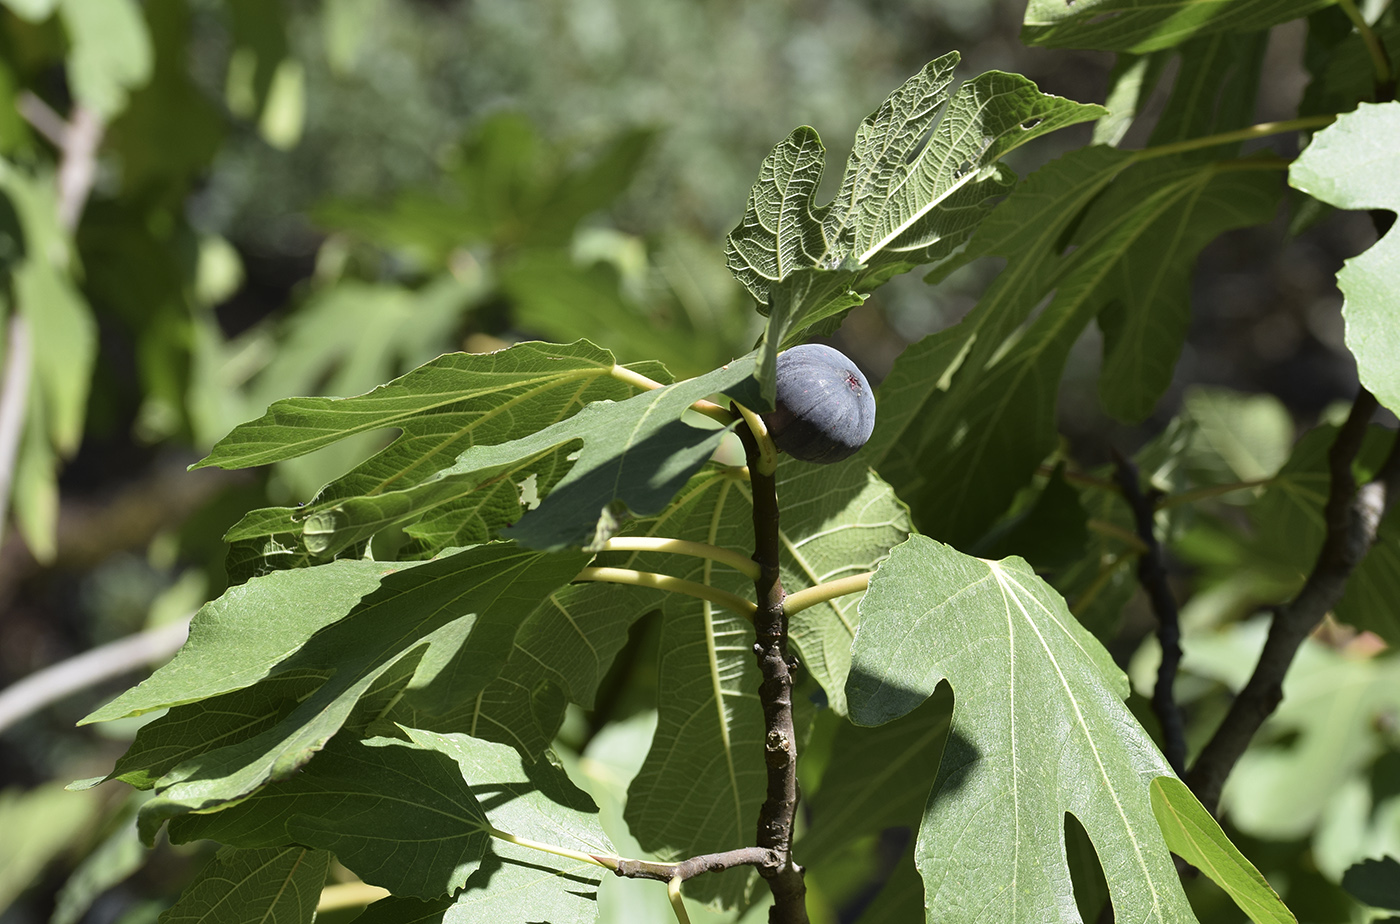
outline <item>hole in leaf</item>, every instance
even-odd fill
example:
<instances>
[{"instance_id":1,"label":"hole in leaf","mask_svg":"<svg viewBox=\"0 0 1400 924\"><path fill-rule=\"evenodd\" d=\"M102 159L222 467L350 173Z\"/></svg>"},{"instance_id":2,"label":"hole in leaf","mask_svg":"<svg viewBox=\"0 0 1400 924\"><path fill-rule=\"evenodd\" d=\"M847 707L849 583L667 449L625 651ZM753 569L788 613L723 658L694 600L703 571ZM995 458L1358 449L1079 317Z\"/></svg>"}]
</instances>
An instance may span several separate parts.
<instances>
[{"instance_id":1,"label":"hole in leaf","mask_svg":"<svg viewBox=\"0 0 1400 924\"><path fill-rule=\"evenodd\" d=\"M1066 853L1076 904L1084 922L1112 921L1111 904L1107 883L1100 861L1090 838L1080 823L1073 815L1066 813L1064 819Z\"/></svg>"},{"instance_id":2,"label":"hole in leaf","mask_svg":"<svg viewBox=\"0 0 1400 924\"><path fill-rule=\"evenodd\" d=\"M1028 130L1032 129L1041 123L1042 119L1038 117L1026 120L1019 125L1024 130Z\"/></svg>"}]
</instances>

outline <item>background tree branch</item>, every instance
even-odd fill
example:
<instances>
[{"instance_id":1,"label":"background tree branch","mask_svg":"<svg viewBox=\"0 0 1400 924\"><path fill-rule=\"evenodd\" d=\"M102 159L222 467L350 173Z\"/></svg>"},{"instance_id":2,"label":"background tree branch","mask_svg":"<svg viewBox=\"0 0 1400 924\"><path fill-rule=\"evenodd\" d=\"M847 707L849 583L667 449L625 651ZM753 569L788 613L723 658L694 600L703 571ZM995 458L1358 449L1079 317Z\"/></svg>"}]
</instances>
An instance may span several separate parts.
<instances>
[{"instance_id":1,"label":"background tree branch","mask_svg":"<svg viewBox=\"0 0 1400 924\"><path fill-rule=\"evenodd\" d=\"M1282 682L1301 643L1343 597L1350 575L1375 542L1379 523L1400 489L1400 438L1373 479L1358 490L1351 467L1360 449L1378 401L1364 388L1358 395L1328 454L1330 485L1324 512L1327 533L1313 568L1295 599L1276 610L1263 651L1253 673L1184 779L1204 806L1213 812L1217 810L1224 783L1256 733L1282 699Z\"/></svg>"},{"instance_id":2,"label":"background tree branch","mask_svg":"<svg viewBox=\"0 0 1400 924\"><path fill-rule=\"evenodd\" d=\"M1185 731L1182 713L1174 695L1174 684L1182 656L1177 602L1168 583L1163 549L1155 534L1155 504L1159 493L1152 489L1145 493L1141 489L1139 471L1132 461L1115 451L1115 479L1134 516L1137 534L1145 547L1138 560L1138 580L1147 594L1157 621L1157 633L1162 655L1152 699L1153 708L1162 729L1164 754L1179 776L1185 774Z\"/></svg>"}]
</instances>

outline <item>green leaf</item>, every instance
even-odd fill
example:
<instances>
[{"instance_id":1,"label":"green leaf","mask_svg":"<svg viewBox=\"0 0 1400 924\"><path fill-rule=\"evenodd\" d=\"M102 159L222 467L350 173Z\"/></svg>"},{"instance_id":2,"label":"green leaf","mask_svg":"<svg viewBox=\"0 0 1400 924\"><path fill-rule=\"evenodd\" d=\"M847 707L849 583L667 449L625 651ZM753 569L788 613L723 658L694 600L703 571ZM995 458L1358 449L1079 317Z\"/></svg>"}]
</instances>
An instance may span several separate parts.
<instances>
[{"instance_id":1,"label":"green leaf","mask_svg":"<svg viewBox=\"0 0 1400 924\"><path fill-rule=\"evenodd\" d=\"M913 849L906 849L869 909L859 918L860 924L907 924L920 920L926 913L924 886L914 861Z\"/></svg>"},{"instance_id":2,"label":"green leaf","mask_svg":"<svg viewBox=\"0 0 1400 924\"><path fill-rule=\"evenodd\" d=\"M9 9L18 17L26 21L33 23L41 22L49 17L58 4L59 0L3 0L3 5Z\"/></svg>"},{"instance_id":3,"label":"green leaf","mask_svg":"<svg viewBox=\"0 0 1400 924\"><path fill-rule=\"evenodd\" d=\"M428 482L471 446L506 442L530 430L547 428L595 401L621 401L638 390L615 377L613 354L585 342L568 345L524 343L493 354L447 354L361 396L352 398L292 398L273 403L263 418L238 426L198 466L245 467L288 459L332 445L350 436L392 428L402 431L395 441L322 489L312 502L298 509L272 508L252 512L230 530L230 571L237 579L276 568L300 567L331 556L353 540L335 535L334 529L358 530L355 522L334 513L341 501L354 498L368 521L394 523L417 514L412 510L387 518L373 498ZM516 483L504 478L488 495L467 499L455 510L440 510L435 542L450 538L458 544L482 541L522 514ZM309 525L320 553L312 551L303 535ZM654 377L665 373L649 364L644 372ZM426 489L429 494L451 490L441 485ZM404 507L402 497L383 505Z\"/></svg>"},{"instance_id":4,"label":"green leaf","mask_svg":"<svg viewBox=\"0 0 1400 924\"><path fill-rule=\"evenodd\" d=\"M246 399L252 408L264 407L288 395L355 395L373 389L402 371L428 364L440 369L451 364L440 357L452 342L464 316L489 292L484 278L468 275L463 280L444 272L416 289L343 280L314 294L298 307L278 331L277 349L253 382ZM460 366L451 366L459 377L466 373Z\"/></svg>"},{"instance_id":5,"label":"green leaf","mask_svg":"<svg viewBox=\"0 0 1400 924\"><path fill-rule=\"evenodd\" d=\"M489 839L487 818L454 763L435 752L409 747L394 739L376 738L365 741L337 736L299 774L264 788L238 804L210 814L190 815L172 820L169 831L173 844L206 838L237 847L273 847L293 842L328 851L366 882L389 889L393 894L429 899L457 892L479 867Z\"/></svg>"},{"instance_id":6,"label":"green leaf","mask_svg":"<svg viewBox=\"0 0 1400 924\"><path fill-rule=\"evenodd\" d=\"M1340 115L1335 123L1315 135L1311 144L1289 168L1289 184L1316 198L1342 208L1400 211L1400 102L1375 105L1361 104L1355 112ZM1363 254L1346 261L1336 280L1343 293L1347 346L1356 358L1360 380L1388 410L1400 411L1400 328L1394 322L1400 315L1400 296L1393 281L1400 276L1400 236L1389 232Z\"/></svg>"},{"instance_id":7,"label":"green leaf","mask_svg":"<svg viewBox=\"0 0 1400 924\"><path fill-rule=\"evenodd\" d=\"M151 38L144 22L140 4L133 0L60 0L59 11L71 43L68 66L68 77L75 97L105 119L109 119L125 108L128 91L141 85L151 78L153 59Z\"/></svg>"},{"instance_id":8,"label":"green leaf","mask_svg":"<svg viewBox=\"0 0 1400 924\"><path fill-rule=\"evenodd\" d=\"M323 491L331 497L373 493L395 482L416 483L449 463L460 451L475 444L504 442L525 426L538 430L597 400L621 400L636 391L613 378L613 355L584 341L567 345L522 343L492 354L449 353L361 396L350 398L289 398L274 402L263 417L236 427L195 468L214 466L228 469L255 466L297 457L355 434L393 428L403 431L394 444Z\"/></svg>"},{"instance_id":9,"label":"green leaf","mask_svg":"<svg viewBox=\"0 0 1400 924\"><path fill-rule=\"evenodd\" d=\"M591 709L596 688L635 620L661 602L658 594L638 588L577 584L557 592L522 625L509 665L474 703L469 717L454 718L476 734L515 745L526 754L537 754L547 746L562 719L566 700ZM776 474L780 497L806 499L786 507L781 526L783 583L788 592L872 569L909 531L907 510L857 456L845 464L821 466L784 459ZM679 538L744 549L752 542L752 507L746 484L734 481L732 471L716 467L696 475L664 514L630 525L625 534ZM824 686L831 707L844 714L844 686L856 621L855 595L808 608L792 617L790 635L804 668ZM672 574L750 597L753 582L726 569L675 555L607 553L595 563ZM752 657L750 650L711 649L707 641L678 671L688 679L674 688L689 690L713 682L712 658L722 673L745 670ZM697 625L705 619L700 602L672 600L672 606L688 606ZM714 739L715 747L723 746L722 734Z\"/></svg>"},{"instance_id":10,"label":"green leaf","mask_svg":"<svg viewBox=\"0 0 1400 924\"><path fill-rule=\"evenodd\" d=\"M1237 0L1233 2L1204 4L1183 0L1171 0L1147 5L1136 0L1078 0L1072 4L1059 0L1031 0L1025 13L1021 37L1026 44L1054 47L1087 48L1142 53L1183 44L1192 38L1223 31L1256 31L1295 19L1330 5L1334 0Z\"/></svg>"},{"instance_id":11,"label":"green leaf","mask_svg":"<svg viewBox=\"0 0 1400 924\"><path fill-rule=\"evenodd\" d=\"M263 681L234 694L245 725L264 725L254 734L210 747L161 776L157 795L141 809L141 833L149 839L165 819L197 810L209 810L247 796L271 780L283 778L305 764L340 728L363 697L376 695L377 683L408 658L409 665L421 658L416 676L406 667L399 669L403 680L427 686L464 644L478 654L478 672L462 679L484 686L505 663L518 622L549 594L570 581L587 559L580 554L543 555L502 543L462 551L389 575L345 617L313 636ZM166 749L183 739L196 747L205 745L189 715L178 709L149 726L152 735L177 725ZM285 674L304 679L322 673L331 675L321 685L289 702L283 697L292 690L268 688ZM281 606L243 612L248 625L285 619ZM287 577L305 577L301 570Z\"/></svg>"},{"instance_id":12,"label":"green leaf","mask_svg":"<svg viewBox=\"0 0 1400 924\"><path fill-rule=\"evenodd\" d=\"M746 619L708 602L670 595L664 600L658 664L658 723L645 761L629 787L625 816L629 828L644 849L670 861L753 843L766 777L762 759L764 727L757 696L759 677L753 653L753 627ZM652 529L658 533L736 548L752 542L751 507L746 501L742 482L720 471L700 476ZM659 571L751 596L752 581L708 560L665 557L652 553L633 556L627 566ZM740 870L696 880L694 896L714 899L727 908L743 900L748 888L749 870Z\"/></svg>"},{"instance_id":13,"label":"green leaf","mask_svg":"<svg viewBox=\"0 0 1400 924\"><path fill-rule=\"evenodd\" d=\"M246 741L272 728L288 716L300 701L310 696L331 677L332 670L285 670L248 688L173 707L166 715L141 727L128 751L118 760L108 779L119 779L139 789L152 789L165 776L187 760L196 758L210 750Z\"/></svg>"},{"instance_id":14,"label":"green leaf","mask_svg":"<svg viewBox=\"0 0 1400 924\"><path fill-rule=\"evenodd\" d=\"M101 802L92 794L67 793L59 783L49 783L26 791L11 786L0 791L0 827L7 835L0 843L0 912L9 907L20 894L32 884L49 862L68 849L98 817Z\"/></svg>"},{"instance_id":15,"label":"green leaf","mask_svg":"<svg viewBox=\"0 0 1400 924\"><path fill-rule=\"evenodd\" d=\"M588 583L568 586L551 595L522 623L507 663L500 675L469 703L455 702L434 716L409 716L398 721L424 728L459 727L473 736L506 743L532 759L547 750L557 733L569 701L591 710L597 690L615 657L626 643L631 625L646 612L659 607L663 592L606 583Z\"/></svg>"},{"instance_id":16,"label":"green leaf","mask_svg":"<svg viewBox=\"0 0 1400 924\"><path fill-rule=\"evenodd\" d=\"M1308 64L1313 78L1306 88L1298 110L1298 116L1352 112L1361 102L1376 102L1376 74L1373 61L1360 34L1355 31L1339 10L1334 10L1345 29L1342 38L1326 49L1324 58L1316 64ZM1391 14L1373 24L1373 30L1392 62L1400 58L1400 22ZM1310 43L1314 32L1310 30Z\"/></svg>"},{"instance_id":17,"label":"green leaf","mask_svg":"<svg viewBox=\"0 0 1400 924\"><path fill-rule=\"evenodd\" d=\"M1112 266L1088 297L1106 304L1098 319L1104 333L1104 362L1099 381L1099 395L1106 412L1122 421L1133 422L1147 418L1171 380L1191 317L1190 279L1201 248L1227 230L1266 222L1274 215L1282 189L1273 172L1282 164L1244 161L1179 166L1159 161L1126 172L1096 206L1080 232L1086 246L1106 223L1112 230L1099 246L1111 251ZM1119 215L1132 216L1120 224Z\"/></svg>"},{"instance_id":18,"label":"green leaf","mask_svg":"<svg viewBox=\"0 0 1400 924\"><path fill-rule=\"evenodd\" d=\"M136 809L144 798L142 793L131 793L118 809L114 819L109 819L104 826L111 830L74 869L55 897L54 911L49 924L78 924L101 896L127 879L149 859L148 852L140 841L135 824ZM50 823L50 818L45 817L44 824Z\"/></svg>"},{"instance_id":19,"label":"green leaf","mask_svg":"<svg viewBox=\"0 0 1400 924\"><path fill-rule=\"evenodd\" d=\"M1030 81L1016 75L990 71L949 93L959 55L952 52L924 66L860 125L837 198L823 206L815 205L815 194L824 169L825 151L814 129L803 126L774 148L763 164L740 225L729 235L727 251L730 268L763 306L771 303L770 287L796 270L819 268L849 273L818 287L822 297L810 296L792 316L790 333L769 339L776 343L833 314L897 273L945 258L964 243L984 214L988 199L1006 192L1011 176L995 162L1016 147L1053 130L1102 115L1103 109L1041 94Z\"/></svg>"},{"instance_id":20,"label":"green leaf","mask_svg":"<svg viewBox=\"0 0 1400 924\"><path fill-rule=\"evenodd\" d=\"M1148 782L1172 772L1123 704L1128 684L1108 654L1070 615L1061 598L1017 558L998 563L970 558L920 535L895 548L876 574L861 605L862 625L856 640L848 694L853 720L876 725L912 712L946 679L955 697L952 727L916 845L916 861L941 920L1040 921L1075 902L1064 853L1063 816L1069 812L1082 824L1102 858L1115 910L1125 920L1174 922L1194 920L1150 806Z\"/></svg>"},{"instance_id":21,"label":"green leaf","mask_svg":"<svg viewBox=\"0 0 1400 924\"><path fill-rule=\"evenodd\" d=\"M1385 717L1400 711L1400 661L1392 657L1358 660L1311 642L1298 652L1284 684L1284 699L1269 720L1268 737L1251 748L1239 761L1222 795L1222 807L1234 825L1249 835L1275 840L1304 838L1328 817L1338 792L1357 774L1367 774L1377 755L1389 747L1382 730ZM1194 654L1186 659L1186 668L1194 672L1223 679L1223 672L1197 667ZM1211 654L1208 640L1194 642L1204 655ZM1278 812L1280 799L1286 799L1290 811ZM1262 646L1262 632L1252 647L1255 652Z\"/></svg>"},{"instance_id":22,"label":"green leaf","mask_svg":"<svg viewBox=\"0 0 1400 924\"><path fill-rule=\"evenodd\" d=\"M321 629L344 617L366 596L376 591L384 578L414 565L363 561L340 561L303 572L272 574L229 589L217 599L202 606L191 622L189 639L174 658L141 683L85 717L79 724L115 720L200 700L247 687L268 676Z\"/></svg>"},{"instance_id":23,"label":"green leaf","mask_svg":"<svg viewBox=\"0 0 1400 924\"><path fill-rule=\"evenodd\" d=\"M571 545L596 546L618 531L628 516L647 516L660 512L689 478L711 457L726 431L708 421L694 425L682 420L694 402L721 392L757 409L764 409L753 389L754 357L753 353L703 376L649 391L620 402L593 402L568 419L511 442L468 449L430 481L403 492L411 515L417 515L459 486L529 459L548 459L546 454L581 444L567 473L551 486L541 502L501 535L535 548L556 549ZM379 518L377 504L369 516Z\"/></svg>"},{"instance_id":24,"label":"green leaf","mask_svg":"<svg viewBox=\"0 0 1400 924\"><path fill-rule=\"evenodd\" d=\"M597 914L596 898L598 885L606 871L600 866L493 838L481 865L454 899L426 903L394 896L374 904L356 920L362 924L398 924L421 921L448 924L488 921L498 924L531 924L545 920L557 924L593 924ZM612 854L611 846L598 821L597 808L585 793L575 787L551 757L526 765L512 748L459 735L440 735L416 729L404 729L417 747L440 752L456 761L461 775L485 810L491 826L510 835L543 844L591 854Z\"/></svg>"},{"instance_id":25,"label":"green leaf","mask_svg":"<svg viewBox=\"0 0 1400 924\"><path fill-rule=\"evenodd\" d=\"M1013 258L965 320L907 347L880 388L876 429L864 453L901 498L913 507L921 530L955 542L972 542L1007 504L1054 445L1055 434L1046 409L1053 406L1055 373L1041 372L1008 380L1000 355L1054 280L1059 240L1086 206L1132 161L1129 154L1105 147L1094 147L1066 156L1036 172L996 209L978 229L966 251L968 256L1001 255ZM1045 363L1054 363L1064 354L1066 333L1051 341L1054 331L1034 329L1021 338L1029 350L1051 350ZM1042 327L1059 315L1048 311L1042 314ZM1020 369L1032 358L1023 351Z\"/></svg>"},{"instance_id":26,"label":"green leaf","mask_svg":"<svg viewBox=\"0 0 1400 924\"><path fill-rule=\"evenodd\" d=\"M1272 578L1281 602L1298 590L1314 565L1327 531L1323 512L1330 483L1327 452L1336 435L1336 427L1318 426L1296 443L1288 460L1248 512L1256 529L1243 543L1249 566ZM1392 508L1379 525L1375 543L1350 576L1343 596L1333 612L1340 621L1375 632L1390 642L1400 641L1400 621L1392 602L1400 588L1400 515ZM1367 433L1358 460L1363 480L1378 468L1394 440L1394 432L1375 425Z\"/></svg>"},{"instance_id":27,"label":"green leaf","mask_svg":"<svg viewBox=\"0 0 1400 924\"><path fill-rule=\"evenodd\" d=\"M82 438L97 343L96 323L71 277L72 241L58 223L57 181L48 175L28 176L6 163L0 163L0 190L11 202L19 227L9 233L22 233L23 248L11 275L14 306L27 321L32 365L29 398L11 498L15 519L29 547L41 562L54 555L58 507L58 461L75 453Z\"/></svg>"},{"instance_id":28,"label":"green leaf","mask_svg":"<svg viewBox=\"0 0 1400 924\"><path fill-rule=\"evenodd\" d=\"M1104 103L1109 112L1095 123L1092 143L1116 146L1120 143L1156 87L1169 57L1164 53L1139 56L1119 53L1109 76L1109 88Z\"/></svg>"},{"instance_id":29,"label":"green leaf","mask_svg":"<svg viewBox=\"0 0 1400 924\"><path fill-rule=\"evenodd\" d=\"M330 859L329 853L294 846L249 850L225 847L208 863L175 904L160 915L159 924L240 924L253 920L270 924L310 924L314 917Z\"/></svg>"},{"instance_id":30,"label":"green leaf","mask_svg":"<svg viewBox=\"0 0 1400 924\"><path fill-rule=\"evenodd\" d=\"M1061 463L1028 505L988 533L973 551L980 557L999 559L1018 554L1038 569L1058 569L1070 564L1084 553L1089 543L1088 516L1077 491L1068 484L1064 476L1064 467Z\"/></svg>"},{"instance_id":31,"label":"green leaf","mask_svg":"<svg viewBox=\"0 0 1400 924\"><path fill-rule=\"evenodd\" d=\"M1100 147L1075 152L1037 172L984 221L967 250L974 255L1005 255L1012 258L971 314L958 324L907 348L882 386L880 411L870 449L880 472L911 507L920 530L961 546L974 542L1006 508L1055 445L1058 383L1071 347L1094 314L1107 329L1101 391L1111 412L1133 418L1149 412L1168 382L1189 318L1187 279L1198 248L1223 229L1261 218L1270 208L1270 164L1142 164L1106 193L1104 189L1134 161L1128 153ZM1052 301L1030 321L1033 312L1051 290ZM1078 246L1062 257L1066 242Z\"/></svg>"},{"instance_id":32,"label":"green leaf","mask_svg":"<svg viewBox=\"0 0 1400 924\"><path fill-rule=\"evenodd\" d=\"M1252 122L1261 70L1269 34L1266 30L1240 34L1221 32L1190 41L1180 47L1179 69L1170 97L1149 138L1149 147L1217 134L1248 126ZM1209 148L1197 153L1199 158L1218 159L1239 150L1237 144L1232 148Z\"/></svg>"},{"instance_id":33,"label":"green leaf","mask_svg":"<svg viewBox=\"0 0 1400 924\"><path fill-rule=\"evenodd\" d=\"M812 822L795 847L795 855L802 864L817 865L829 860L842 848L858 838L891 827L917 828L932 784L931 771L940 760L947 737L953 704L946 688L906 716L872 729L843 722L835 734L828 767L814 796L806 804Z\"/></svg>"},{"instance_id":34,"label":"green leaf","mask_svg":"<svg viewBox=\"0 0 1400 924\"><path fill-rule=\"evenodd\" d=\"M1256 924L1296 924L1296 919L1262 875L1228 839L1214 818L1179 779L1156 778L1150 783L1152 808L1171 851L1198 869L1228 893L1242 911Z\"/></svg>"},{"instance_id":35,"label":"green leaf","mask_svg":"<svg viewBox=\"0 0 1400 924\"><path fill-rule=\"evenodd\" d=\"M1357 864L1348 869L1342 879L1343 888L1363 903L1373 907L1400 910L1400 864L1392 855L1369 860Z\"/></svg>"}]
</instances>

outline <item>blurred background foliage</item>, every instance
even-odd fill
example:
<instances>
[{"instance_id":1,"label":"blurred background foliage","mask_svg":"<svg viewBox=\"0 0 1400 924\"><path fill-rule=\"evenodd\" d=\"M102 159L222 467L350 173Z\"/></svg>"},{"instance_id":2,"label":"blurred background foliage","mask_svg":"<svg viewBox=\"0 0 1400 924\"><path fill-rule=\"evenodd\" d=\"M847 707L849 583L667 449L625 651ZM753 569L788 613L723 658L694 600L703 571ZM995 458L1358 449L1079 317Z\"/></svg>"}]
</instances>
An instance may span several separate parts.
<instances>
[{"instance_id":1,"label":"blurred background foliage","mask_svg":"<svg viewBox=\"0 0 1400 924\"><path fill-rule=\"evenodd\" d=\"M995 67L1027 74L1049 93L1102 102L1112 55L1027 48L1016 39L1023 6L1010 0L532 0L0 0L0 295L9 357L27 336L32 369L0 563L0 688L93 646L181 619L225 587L222 533L247 508L301 502L384 437L374 435L255 474L183 470L229 429L284 395L356 395L449 349L490 350L521 339L593 340L626 360L661 359L678 378L706 371L749 349L760 326L748 297L723 267L722 237L739 218L762 156L797 123L813 124L830 146L827 180L834 183L857 122L921 64L953 48L964 52L964 77ZM1110 422L1094 396L1100 343L1092 330L1077 347L1061 392L1066 452L1087 468L1130 450L1159 485L1270 478L1289 458L1295 435L1355 390L1355 369L1342 344L1335 270L1374 238L1364 216L1331 215L1296 237L1283 224L1229 233L1206 250L1197 271L1193 330L1169 399L1137 429ZM1299 662L1285 708L1227 796L1229 820L1303 921L1364 920L1341 877L1357 858L1400 849L1400 756L1394 659L1370 662L1376 639L1336 625ZM106 771L135 729L129 723L73 729L74 722L131 675L6 721L0 747L0 923L153 921L205 857L196 849L141 850L129 824L139 793L61 791L66 781ZM1188 628L1210 633L1189 649L1182 692L1197 718L1218 714L1261 629L1243 617L1297 578L1302 547L1281 527L1241 533L1240 493L1169 511ZM647 622L643 622L595 716L574 716L560 749L618 827L621 796L649 737ZM850 316L835 340L879 380L905 344L962 317L997 268L982 261L933 288L902 277ZM1045 567L1063 567L1088 543L1110 544L1083 516L1131 530L1126 508L1082 478L1071 487L1059 470L1021 504L978 554L1029 553L1017 523L1063 523L1069 545L1038 549ZM1122 568L1059 573L1057 582L1147 693L1155 656L1127 557ZM907 836L892 832L854 844L813 872L813 908L833 922L866 905ZM1272 31L1256 120L1290 116L1304 92L1303 22ZM604 893L603 912L618 922L666 913L664 896L630 883ZM1088 126L1061 133L1012 164L1023 172L1090 138ZM818 721L803 784L815 791L831 732ZM1232 920L1230 907L1199 884L1202 920ZM1144 107L1148 127L1165 88ZM1391 723L1369 720L1381 703Z\"/></svg>"}]
</instances>

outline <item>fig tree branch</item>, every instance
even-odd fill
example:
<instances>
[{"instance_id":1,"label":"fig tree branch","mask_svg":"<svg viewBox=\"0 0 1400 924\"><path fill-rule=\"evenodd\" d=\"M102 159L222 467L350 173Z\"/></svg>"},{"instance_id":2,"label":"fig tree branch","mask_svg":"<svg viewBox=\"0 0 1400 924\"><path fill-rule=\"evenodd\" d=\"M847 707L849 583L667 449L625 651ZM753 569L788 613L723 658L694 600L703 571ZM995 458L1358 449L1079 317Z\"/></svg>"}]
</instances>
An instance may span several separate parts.
<instances>
[{"instance_id":1,"label":"fig tree branch","mask_svg":"<svg viewBox=\"0 0 1400 924\"><path fill-rule=\"evenodd\" d=\"M1133 514L1138 538L1145 547L1138 559L1138 580L1147 594L1157 621L1157 631L1162 657L1152 698L1153 709L1162 728L1164 754L1178 776L1185 775L1185 730L1181 710L1174 697L1174 684L1182 655L1177 603L1168 583L1163 551L1155 533L1155 508L1158 492L1151 488L1146 494L1141 488L1139 471L1131 460L1115 452L1115 478Z\"/></svg>"},{"instance_id":2,"label":"fig tree branch","mask_svg":"<svg viewBox=\"0 0 1400 924\"><path fill-rule=\"evenodd\" d=\"M35 672L22 678L0 692L0 732L36 712L76 692L168 658L184 643L188 633L189 616L179 620L137 633L98 647Z\"/></svg>"},{"instance_id":3,"label":"fig tree branch","mask_svg":"<svg viewBox=\"0 0 1400 924\"><path fill-rule=\"evenodd\" d=\"M1349 577L1375 541L1380 522L1400 488L1400 438L1372 480L1357 489L1352 469L1378 401L1363 388L1328 452L1330 486L1323 513L1327 532L1315 563L1298 595L1275 612L1266 642L1253 673L1185 779L1203 805L1215 812L1226 778L1264 721L1282 700L1282 681L1300 645L1344 594Z\"/></svg>"},{"instance_id":4,"label":"fig tree branch","mask_svg":"<svg viewBox=\"0 0 1400 924\"><path fill-rule=\"evenodd\" d=\"M761 866L775 862L773 851L758 847L747 847L697 856L679 862L666 862L627 858L610 855L593 854L521 837L488 825L484 830L489 836L518 846L599 866L610 870L620 877L668 882L681 882L708 873L720 872L740 866Z\"/></svg>"},{"instance_id":5,"label":"fig tree branch","mask_svg":"<svg viewBox=\"0 0 1400 924\"><path fill-rule=\"evenodd\" d=\"M675 880L684 881L706 873L723 871L740 866L753 866L758 867L775 861L771 851L757 847L747 847L693 857L683 861L668 863L664 862L601 856L593 858L620 877L669 882Z\"/></svg>"},{"instance_id":6,"label":"fig tree branch","mask_svg":"<svg viewBox=\"0 0 1400 924\"><path fill-rule=\"evenodd\" d=\"M765 723L766 796L759 813L756 846L770 852L770 857L757 868L768 883L775 899L769 913L770 924L807 924L803 870L792 861L791 851L798 798L796 770L797 744L792 711L793 663L787 652L787 614L780 574L779 509L773 470L765 465L763 444L766 433L757 434L747 426L736 428L745 448L751 479L755 551L753 557L761 569L755 584L757 607L754 617L756 639L754 649L761 677L759 696Z\"/></svg>"}]
</instances>

